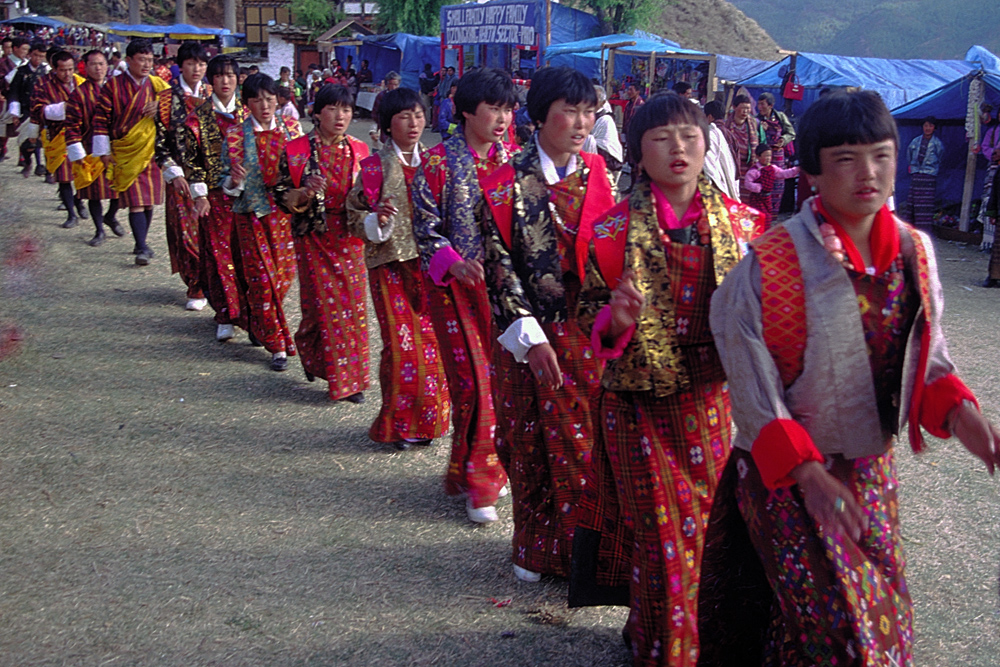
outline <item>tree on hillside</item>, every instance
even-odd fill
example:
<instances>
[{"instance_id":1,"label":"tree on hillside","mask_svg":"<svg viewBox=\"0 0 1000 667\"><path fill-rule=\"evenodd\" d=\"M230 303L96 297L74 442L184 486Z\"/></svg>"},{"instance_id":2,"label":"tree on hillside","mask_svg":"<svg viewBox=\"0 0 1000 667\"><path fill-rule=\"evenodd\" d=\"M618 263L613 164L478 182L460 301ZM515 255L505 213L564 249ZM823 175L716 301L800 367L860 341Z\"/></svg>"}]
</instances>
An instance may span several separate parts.
<instances>
[{"instance_id":1,"label":"tree on hillside","mask_svg":"<svg viewBox=\"0 0 1000 667\"><path fill-rule=\"evenodd\" d=\"M328 0L292 0L291 11L295 24L312 28L314 37L318 36L334 25L340 16L334 9L334 5Z\"/></svg>"},{"instance_id":2,"label":"tree on hillside","mask_svg":"<svg viewBox=\"0 0 1000 667\"><path fill-rule=\"evenodd\" d=\"M448 3L444 0L378 0L379 12L376 19L376 23L380 31L387 33L402 32L417 35L424 35L431 36L440 34L440 24L439 20L440 8L445 4L460 4L460 0L452 0Z\"/></svg>"},{"instance_id":3,"label":"tree on hillside","mask_svg":"<svg viewBox=\"0 0 1000 667\"><path fill-rule=\"evenodd\" d=\"M674 4L676 0L577 0L578 5L593 12L600 22L602 34L630 33L634 29L648 24L666 4Z\"/></svg>"}]
</instances>

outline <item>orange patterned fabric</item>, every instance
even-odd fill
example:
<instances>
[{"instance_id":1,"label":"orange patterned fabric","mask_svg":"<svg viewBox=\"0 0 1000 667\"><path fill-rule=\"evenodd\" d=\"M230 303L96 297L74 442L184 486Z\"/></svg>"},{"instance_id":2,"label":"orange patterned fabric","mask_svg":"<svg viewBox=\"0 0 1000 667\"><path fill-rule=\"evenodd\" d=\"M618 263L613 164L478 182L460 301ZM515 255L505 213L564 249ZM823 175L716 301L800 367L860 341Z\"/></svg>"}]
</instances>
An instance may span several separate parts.
<instances>
[{"instance_id":1,"label":"orange patterned fabric","mask_svg":"<svg viewBox=\"0 0 1000 667\"><path fill-rule=\"evenodd\" d=\"M789 387L802 372L805 346L807 337L805 295L802 273L792 237L784 226L778 226L752 243L761 267L761 289L763 337L769 351L774 359L784 386Z\"/></svg>"}]
</instances>

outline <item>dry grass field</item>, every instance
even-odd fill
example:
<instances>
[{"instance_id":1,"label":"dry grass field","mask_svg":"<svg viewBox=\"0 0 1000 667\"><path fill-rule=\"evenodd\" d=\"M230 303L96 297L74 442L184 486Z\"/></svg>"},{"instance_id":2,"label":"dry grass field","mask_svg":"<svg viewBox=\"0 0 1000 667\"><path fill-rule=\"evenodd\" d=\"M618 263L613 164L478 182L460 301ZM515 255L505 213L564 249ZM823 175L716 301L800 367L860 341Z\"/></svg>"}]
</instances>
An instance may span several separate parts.
<instances>
[{"instance_id":1,"label":"dry grass field","mask_svg":"<svg viewBox=\"0 0 1000 667\"><path fill-rule=\"evenodd\" d=\"M159 209L151 240L157 256L147 269L132 265L131 238L110 239L100 248L89 248L90 224L63 231L53 186L19 176L10 160L0 165L0 254L6 259L0 287L0 322L15 323L26 334L19 352L0 361L0 665L355 665L612 666L630 663L619 634L626 612L618 607L567 611L565 582L518 583L509 566L510 505L501 500L499 523L478 527L467 522L462 501L445 497L441 485L449 442L405 452L369 442L366 431L380 404L376 386L363 406L328 403L323 382L308 384L294 358L287 373L271 372L265 351L250 346L244 333L227 345L215 343L211 313L185 312L183 285L170 271ZM918 665L997 665L1000 529L997 484L954 444L932 441L930 451L917 459L900 444L902 510L916 614ZM949 308L946 323L956 361L993 419L1000 419L1000 292L974 286L985 274L986 256L970 248L938 243ZM11 262L26 238L38 245L28 261ZM371 316L373 379L377 379L378 328ZM287 309L297 324L297 295L292 292Z\"/></svg>"}]
</instances>

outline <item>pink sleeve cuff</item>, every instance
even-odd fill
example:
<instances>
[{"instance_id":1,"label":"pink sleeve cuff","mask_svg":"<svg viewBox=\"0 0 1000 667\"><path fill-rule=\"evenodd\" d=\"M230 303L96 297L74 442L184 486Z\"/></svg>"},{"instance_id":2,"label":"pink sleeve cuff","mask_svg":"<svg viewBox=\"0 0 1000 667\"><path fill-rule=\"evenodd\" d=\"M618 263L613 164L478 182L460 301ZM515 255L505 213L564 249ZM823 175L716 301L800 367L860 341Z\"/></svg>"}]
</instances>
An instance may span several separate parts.
<instances>
[{"instance_id":1,"label":"pink sleeve cuff","mask_svg":"<svg viewBox=\"0 0 1000 667\"><path fill-rule=\"evenodd\" d=\"M597 314L592 331L592 338L591 342L597 358L604 359L616 359L622 356L624 350L632 338L636 327L635 322L615 338L611 347L605 347L604 338L610 329L612 320L610 306L604 306Z\"/></svg>"},{"instance_id":2,"label":"pink sleeve cuff","mask_svg":"<svg viewBox=\"0 0 1000 667\"><path fill-rule=\"evenodd\" d=\"M428 274L437 286L446 286L452 282L455 278L448 275L451 267L456 261L462 261L462 257L450 246L446 246L437 251L430 261L428 268Z\"/></svg>"},{"instance_id":3,"label":"pink sleeve cuff","mask_svg":"<svg viewBox=\"0 0 1000 667\"><path fill-rule=\"evenodd\" d=\"M969 388L956 376L952 374L948 374L925 386L919 410L919 423L928 432L938 438L946 439L952 436L947 424L949 413L964 400L970 400L979 407L975 397Z\"/></svg>"},{"instance_id":4,"label":"pink sleeve cuff","mask_svg":"<svg viewBox=\"0 0 1000 667\"><path fill-rule=\"evenodd\" d=\"M752 446L751 453L765 486L769 489L793 485L797 482L789 474L800 464L810 461L824 462L824 457L816 448L808 432L796 421L789 419L774 419L762 428Z\"/></svg>"}]
</instances>

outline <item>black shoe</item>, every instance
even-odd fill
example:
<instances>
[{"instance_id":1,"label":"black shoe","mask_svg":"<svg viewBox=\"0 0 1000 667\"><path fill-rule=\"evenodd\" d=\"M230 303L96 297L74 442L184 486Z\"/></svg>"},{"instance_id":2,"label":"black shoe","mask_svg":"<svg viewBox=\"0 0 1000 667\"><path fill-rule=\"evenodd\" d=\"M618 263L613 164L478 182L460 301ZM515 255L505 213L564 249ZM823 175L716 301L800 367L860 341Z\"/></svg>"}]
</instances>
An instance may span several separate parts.
<instances>
[{"instance_id":1,"label":"black shoe","mask_svg":"<svg viewBox=\"0 0 1000 667\"><path fill-rule=\"evenodd\" d=\"M420 447L426 447L432 445L433 439L428 438L426 439L420 439L410 444Z\"/></svg>"},{"instance_id":2,"label":"black shoe","mask_svg":"<svg viewBox=\"0 0 1000 667\"><path fill-rule=\"evenodd\" d=\"M96 234L96 235L86 243L92 247L97 247L103 244L106 238L104 233Z\"/></svg>"},{"instance_id":3,"label":"black shoe","mask_svg":"<svg viewBox=\"0 0 1000 667\"><path fill-rule=\"evenodd\" d=\"M150 255L145 252L139 252L135 257L135 264L138 266L145 266L149 265L151 259Z\"/></svg>"},{"instance_id":4,"label":"black shoe","mask_svg":"<svg viewBox=\"0 0 1000 667\"><path fill-rule=\"evenodd\" d=\"M79 219L74 215L68 218L61 226L62 228L67 229L71 229L75 227L79 224Z\"/></svg>"},{"instance_id":5,"label":"black shoe","mask_svg":"<svg viewBox=\"0 0 1000 667\"><path fill-rule=\"evenodd\" d=\"M117 220L113 218L109 221L106 217L104 220L104 224L109 227L114 234L119 237L125 236L127 232L121 224Z\"/></svg>"},{"instance_id":6,"label":"black shoe","mask_svg":"<svg viewBox=\"0 0 1000 667\"><path fill-rule=\"evenodd\" d=\"M411 449L411 444L405 440L398 440L393 443L394 449L401 451L406 451Z\"/></svg>"},{"instance_id":7,"label":"black shoe","mask_svg":"<svg viewBox=\"0 0 1000 667\"><path fill-rule=\"evenodd\" d=\"M307 370L304 371L306 378L308 382L314 382L316 379L315 375L310 372Z\"/></svg>"},{"instance_id":8,"label":"black shoe","mask_svg":"<svg viewBox=\"0 0 1000 667\"><path fill-rule=\"evenodd\" d=\"M287 371L288 367L288 359L286 355L282 357L273 357L271 361L270 366L271 370L279 372Z\"/></svg>"},{"instance_id":9,"label":"black shoe","mask_svg":"<svg viewBox=\"0 0 1000 667\"><path fill-rule=\"evenodd\" d=\"M77 214L80 219L89 219L89 212L87 208L82 201L77 201L76 206Z\"/></svg>"},{"instance_id":10,"label":"black shoe","mask_svg":"<svg viewBox=\"0 0 1000 667\"><path fill-rule=\"evenodd\" d=\"M362 404L366 401L363 393L359 392L346 397L342 399L343 401L355 404Z\"/></svg>"},{"instance_id":11,"label":"black shoe","mask_svg":"<svg viewBox=\"0 0 1000 667\"><path fill-rule=\"evenodd\" d=\"M64 203L60 202L56 210L59 211L67 211L66 207Z\"/></svg>"},{"instance_id":12,"label":"black shoe","mask_svg":"<svg viewBox=\"0 0 1000 667\"><path fill-rule=\"evenodd\" d=\"M248 335L250 344L254 347L263 347L263 345L254 335L251 331L248 331Z\"/></svg>"},{"instance_id":13,"label":"black shoe","mask_svg":"<svg viewBox=\"0 0 1000 667\"><path fill-rule=\"evenodd\" d=\"M45 166L41 164L37 164L33 173L37 176L47 176L47 170ZM53 177L52 183L54 183L54 179Z\"/></svg>"},{"instance_id":14,"label":"black shoe","mask_svg":"<svg viewBox=\"0 0 1000 667\"><path fill-rule=\"evenodd\" d=\"M986 278L982 284L982 287L987 288L1000 288L1000 279L990 278Z\"/></svg>"}]
</instances>

